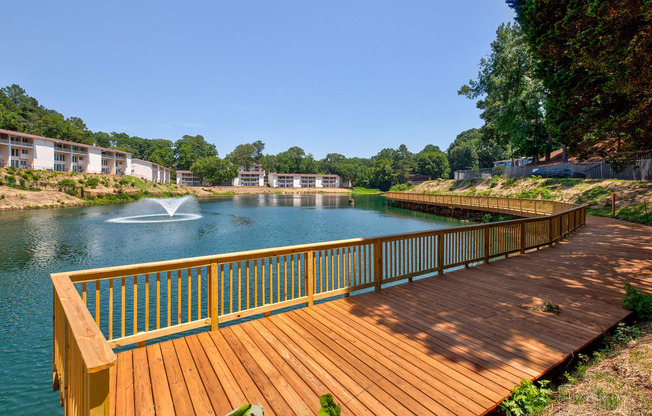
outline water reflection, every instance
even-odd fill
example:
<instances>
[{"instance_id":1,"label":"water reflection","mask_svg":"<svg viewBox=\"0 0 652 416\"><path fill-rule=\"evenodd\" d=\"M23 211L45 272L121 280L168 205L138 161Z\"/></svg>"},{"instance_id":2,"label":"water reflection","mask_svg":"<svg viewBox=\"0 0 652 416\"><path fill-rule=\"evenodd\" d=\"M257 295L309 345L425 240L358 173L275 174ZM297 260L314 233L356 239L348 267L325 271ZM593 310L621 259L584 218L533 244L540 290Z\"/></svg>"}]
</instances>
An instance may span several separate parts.
<instances>
[{"instance_id":1,"label":"water reflection","mask_svg":"<svg viewBox=\"0 0 652 416\"><path fill-rule=\"evenodd\" d=\"M195 221L159 224L112 224L104 221L133 211L135 204L111 205L17 212L3 212L0 217L0 360L0 414L16 414L35 415L61 413L58 403L58 393L51 392L51 367L52 295L49 273L213 254L358 237L367 237L454 226L461 223L451 219L386 206L384 198L377 196L355 196L355 206L348 205L349 195L301 195L222 196L199 201L197 208L202 218Z\"/></svg>"}]
</instances>

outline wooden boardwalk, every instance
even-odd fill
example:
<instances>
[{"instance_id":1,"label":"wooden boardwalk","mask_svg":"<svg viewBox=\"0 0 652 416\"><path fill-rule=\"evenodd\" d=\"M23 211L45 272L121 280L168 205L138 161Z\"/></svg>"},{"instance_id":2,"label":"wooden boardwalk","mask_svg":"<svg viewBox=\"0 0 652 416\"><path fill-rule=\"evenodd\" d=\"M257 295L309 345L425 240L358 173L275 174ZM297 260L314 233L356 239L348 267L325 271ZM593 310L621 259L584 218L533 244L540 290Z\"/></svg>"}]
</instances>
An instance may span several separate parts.
<instances>
[{"instance_id":1,"label":"wooden boardwalk","mask_svg":"<svg viewBox=\"0 0 652 416\"><path fill-rule=\"evenodd\" d=\"M224 414L245 403L261 404L267 415L316 415L320 395L330 391L342 406L342 415L406 415L410 414L481 415L495 408L523 378L538 378L628 315L621 307L626 282L652 293L652 228L610 219L591 217L580 231L551 248L403 284L370 293L340 299L302 309L119 353L114 377L115 393L111 398L116 414ZM561 305L559 316L529 309L547 301Z\"/></svg>"}]
</instances>

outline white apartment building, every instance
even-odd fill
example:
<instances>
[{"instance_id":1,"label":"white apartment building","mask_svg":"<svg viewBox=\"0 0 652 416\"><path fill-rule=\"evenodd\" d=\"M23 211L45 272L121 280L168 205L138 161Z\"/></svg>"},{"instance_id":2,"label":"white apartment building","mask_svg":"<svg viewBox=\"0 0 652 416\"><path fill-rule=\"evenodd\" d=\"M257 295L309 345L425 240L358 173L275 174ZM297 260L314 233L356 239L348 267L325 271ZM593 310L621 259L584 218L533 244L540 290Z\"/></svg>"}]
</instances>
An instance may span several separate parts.
<instances>
[{"instance_id":1,"label":"white apartment building","mask_svg":"<svg viewBox=\"0 0 652 416\"><path fill-rule=\"evenodd\" d=\"M283 187L308 188L312 187L319 188L336 188L341 186L341 180L338 175L326 174L296 174L274 173L269 173L268 178L268 182L271 187Z\"/></svg>"},{"instance_id":2,"label":"white apartment building","mask_svg":"<svg viewBox=\"0 0 652 416\"><path fill-rule=\"evenodd\" d=\"M189 170L176 170L176 176L177 174L176 181L177 185L190 186L203 186L202 182Z\"/></svg>"},{"instance_id":3,"label":"white apartment building","mask_svg":"<svg viewBox=\"0 0 652 416\"><path fill-rule=\"evenodd\" d=\"M102 147L77 143L12 131L0 129L0 167L8 167L65 172L98 173L106 174L135 176L158 182L169 183L170 175L169 169L150 162L143 161L132 157L131 153ZM137 164L139 172L134 172Z\"/></svg>"},{"instance_id":4,"label":"white apartment building","mask_svg":"<svg viewBox=\"0 0 652 416\"><path fill-rule=\"evenodd\" d=\"M233 179L232 184L234 186L265 186L265 171L239 171L238 176Z\"/></svg>"}]
</instances>

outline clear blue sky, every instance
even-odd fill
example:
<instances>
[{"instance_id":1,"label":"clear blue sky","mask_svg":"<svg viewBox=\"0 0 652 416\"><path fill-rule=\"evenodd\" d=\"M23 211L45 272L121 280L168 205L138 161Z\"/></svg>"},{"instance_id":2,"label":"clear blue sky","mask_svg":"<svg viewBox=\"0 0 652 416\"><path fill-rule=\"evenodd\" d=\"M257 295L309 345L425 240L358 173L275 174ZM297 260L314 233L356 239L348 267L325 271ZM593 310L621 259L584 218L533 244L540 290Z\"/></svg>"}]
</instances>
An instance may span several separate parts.
<instances>
[{"instance_id":1,"label":"clear blue sky","mask_svg":"<svg viewBox=\"0 0 652 416\"><path fill-rule=\"evenodd\" d=\"M185 134L202 134L223 156L239 144L260 139L266 143L266 153L277 153L297 144L320 159L330 152L367 157L386 147L396 148L403 143L415 153L431 142L444 150L460 131L483 125L474 102L456 94L460 86L476 76L480 59L487 55L498 25L513 19L513 13L502 0L471 0L449 1L422 0L392 1L377 0L215 1L8 1L3 2L0 47L3 57L0 72L0 85L20 84L43 105L69 116L80 116L92 131L123 132L142 137L176 140Z\"/></svg>"}]
</instances>

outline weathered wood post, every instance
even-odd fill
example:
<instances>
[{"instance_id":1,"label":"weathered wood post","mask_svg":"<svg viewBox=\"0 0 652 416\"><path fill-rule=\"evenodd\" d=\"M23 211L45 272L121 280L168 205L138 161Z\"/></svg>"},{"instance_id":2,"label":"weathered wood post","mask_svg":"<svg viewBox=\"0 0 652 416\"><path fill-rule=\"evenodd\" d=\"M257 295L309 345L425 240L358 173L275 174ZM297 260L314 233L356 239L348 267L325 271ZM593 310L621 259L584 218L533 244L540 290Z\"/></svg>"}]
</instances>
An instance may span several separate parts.
<instances>
[{"instance_id":1,"label":"weathered wood post","mask_svg":"<svg viewBox=\"0 0 652 416\"><path fill-rule=\"evenodd\" d=\"M526 223L521 221L520 226L520 253L523 254L525 253L526 241Z\"/></svg>"},{"instance_id":2,"label":"weathered wood post","mask_svg":"<svg viewBox=\"0 0 652 416\"><path fill-rule=\"evenodd\" d=\"M444 270L444 237L443 233L439 233L438 235L437 233L437 265L438 269L437 271L438 275L439 275L443 274Z\"/></svg>"}]
</instances>

